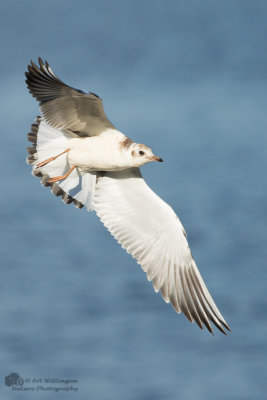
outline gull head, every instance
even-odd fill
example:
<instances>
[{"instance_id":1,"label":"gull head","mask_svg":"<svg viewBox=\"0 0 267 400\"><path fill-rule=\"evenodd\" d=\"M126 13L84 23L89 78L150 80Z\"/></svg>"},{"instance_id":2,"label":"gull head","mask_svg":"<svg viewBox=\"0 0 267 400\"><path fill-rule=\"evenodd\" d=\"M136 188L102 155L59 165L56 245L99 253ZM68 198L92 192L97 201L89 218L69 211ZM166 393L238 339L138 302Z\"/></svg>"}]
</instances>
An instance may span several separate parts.
<instances>
[{"instance_id":1,"label":"gull head","mask_svg":"<svg viewBox=\"0 0 267 400\"><path fill-rule=\"evenodd\" d=\"M138 167L152 161L162 162L163 160L159 157L153 154L152 149L143 144L132 143L128 150L130 153L131 158L134 165L134 166Z\"/></svg>"}]
</instances>

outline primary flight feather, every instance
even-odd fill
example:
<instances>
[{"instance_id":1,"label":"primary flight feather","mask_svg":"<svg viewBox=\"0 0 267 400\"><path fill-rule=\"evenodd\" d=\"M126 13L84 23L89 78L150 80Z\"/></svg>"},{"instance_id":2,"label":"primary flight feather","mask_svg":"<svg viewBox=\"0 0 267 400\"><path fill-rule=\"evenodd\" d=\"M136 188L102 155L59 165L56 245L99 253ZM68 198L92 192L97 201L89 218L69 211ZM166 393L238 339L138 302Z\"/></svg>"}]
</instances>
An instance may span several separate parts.
<instances>
[{"instance_id":1,"label":"primary flight feather","mask_svg":"<svg viewBox=\"0 0 267 400\"><path fill-rule=\"evenodd\" d=\"M34 175L40 177L44 186L50 186L53 193L57 196L62 196L63 201L68 204L73 202L75 206L80 208L85 205L88 210L94 210L103 223L124 249L134 257L146 273L148 280L152 281L155 291L160 291L165 301L170 302L178 313L183 312L190 322L195 321L202 330L204 326L213 333L211 322L223 333L229 328L214 302L198 270L190 251L183 226L171 207L156 195L148 186L142 177L139 167L151 161L162 162L161 158L155 155L149 147L134 142L114 127L105 114L101 99L95 94L70 87L61 81L54 73L48 63L39 59L39 66L31 62L26 73L26 81L29 91L38 101L42 114L31 127L28 137L33 146L28 148L29 156L27 160L32 166Z\"/></svg>"}]
</instances>

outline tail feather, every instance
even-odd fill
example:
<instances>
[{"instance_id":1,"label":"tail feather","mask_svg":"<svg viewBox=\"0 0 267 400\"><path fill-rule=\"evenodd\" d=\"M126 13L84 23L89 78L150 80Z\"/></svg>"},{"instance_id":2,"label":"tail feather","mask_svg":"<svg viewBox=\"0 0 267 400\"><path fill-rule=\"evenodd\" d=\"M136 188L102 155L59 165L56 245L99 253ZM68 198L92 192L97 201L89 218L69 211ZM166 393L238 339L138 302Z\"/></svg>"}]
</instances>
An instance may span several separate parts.
<instances>
[{"instance_id":1,"label":"tail feather","mask_svg":"<svg viewBox=\"0 0 267 400\"><path fill-rule=\"evenodd\" d=\"M58 182L50 183L49 179L55 176L60 176L65 174L70 168L68 161L68 156L66 152L56 159L41 167L36 166L41 162L62 152L68 148L68 142L73 137L57 129L53 128L46 124L39 115L36 119L36 123L32 124L30 133L28 135L28 140L32 143L32 147L28 147L28 151L29 155L27 159L27 163L33 165L33 175L41 178L41 183L45 186L51 187L51 191L57 196L62 196L62 199L67 205L73 202L76 207L81 208L85 205L88 210L92 210L91 206L96 182L96 173L83 171L76 168L65 180Z\"/></svg>"}]
</instances>

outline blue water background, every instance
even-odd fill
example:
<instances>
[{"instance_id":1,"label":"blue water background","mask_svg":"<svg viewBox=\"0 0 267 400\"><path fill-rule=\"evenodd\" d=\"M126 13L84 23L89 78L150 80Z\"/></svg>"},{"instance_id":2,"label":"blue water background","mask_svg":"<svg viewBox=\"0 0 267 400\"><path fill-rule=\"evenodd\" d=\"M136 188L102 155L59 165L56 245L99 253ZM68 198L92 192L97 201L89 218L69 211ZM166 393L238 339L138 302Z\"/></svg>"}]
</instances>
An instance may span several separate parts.
<instances>
[{"instance_id":1,"label":"blue water background","mask_svg":"<svg viewBox=\"0 0 267 400\"><path fill-rule=\"evenodd\" d=\"M1 196L0 343L0 399L20 399L167 400L261 400L267 398L267 298L266 294L267 272L266 216L267 210L266 176L267 170L267 1L212 1L105 0L91 1L9 1L0 5L1 81L0 99L1 111ZM149 185L175 209L186 229L192 251L204 279L233 332L226 337L217 331L215 337L180 316L154 292L144 273L132 258L122 250L93 214L64 204L32 177L25 162L28 130L38 112L37 102L28 94L24 81L24 72L30 59L37 60L38 55L47 59L60 78L76 87L95 92L103 98L106 113L117 127L134 140L151 146L155 153L164 159L164 163L145 166L142 171ZM41 377L78 379L78 393L16 392L4 385L4 377L12 372L18 372L23 379Z\"/></svg>"}]
</instances>

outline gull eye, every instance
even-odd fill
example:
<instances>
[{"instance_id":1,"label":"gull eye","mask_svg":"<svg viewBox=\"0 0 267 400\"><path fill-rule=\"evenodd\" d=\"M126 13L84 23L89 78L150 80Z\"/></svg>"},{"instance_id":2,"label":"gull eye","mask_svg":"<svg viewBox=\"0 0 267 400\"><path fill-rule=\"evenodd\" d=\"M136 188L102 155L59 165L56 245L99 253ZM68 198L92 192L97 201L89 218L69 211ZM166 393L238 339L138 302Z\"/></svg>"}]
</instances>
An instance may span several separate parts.
<instances>
[{"instance_id":1,"label":"gull eye","mask_svg":"<svg viewBox=\"0 0 267 400\"><path fill-rule=\"evenodd\" d=\"M143 156L145 153L143 151L139 151L139 155Z\"/></svg>"}]
</instances>

